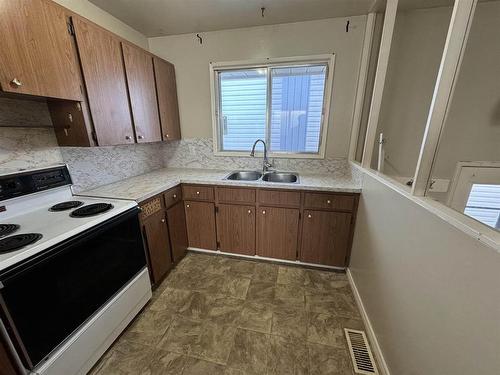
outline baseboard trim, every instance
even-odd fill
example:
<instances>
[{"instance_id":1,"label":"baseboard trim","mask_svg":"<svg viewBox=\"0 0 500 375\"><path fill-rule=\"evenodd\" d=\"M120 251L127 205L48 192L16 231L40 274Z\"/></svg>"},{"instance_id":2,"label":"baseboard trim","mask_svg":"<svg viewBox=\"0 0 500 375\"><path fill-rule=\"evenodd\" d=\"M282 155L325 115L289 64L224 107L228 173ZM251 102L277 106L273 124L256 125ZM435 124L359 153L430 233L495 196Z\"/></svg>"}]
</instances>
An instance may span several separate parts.
<instances>
[{"instance_id":1,"label":"baseboard trim","mask_svg":"<svg viewBox=\"0 0 500 375\"><path fill-rule=\"evenodd\" d=\"M354 281L351 274L350 269L347 269L346 272L348 280L354 295L355 300L366 328L368 338L372 349L376 358L379 371L381 375L391 375L380 347L374 331L369 318L364 307L363 303L358 290Z\"/></svg>"}]
</instances>

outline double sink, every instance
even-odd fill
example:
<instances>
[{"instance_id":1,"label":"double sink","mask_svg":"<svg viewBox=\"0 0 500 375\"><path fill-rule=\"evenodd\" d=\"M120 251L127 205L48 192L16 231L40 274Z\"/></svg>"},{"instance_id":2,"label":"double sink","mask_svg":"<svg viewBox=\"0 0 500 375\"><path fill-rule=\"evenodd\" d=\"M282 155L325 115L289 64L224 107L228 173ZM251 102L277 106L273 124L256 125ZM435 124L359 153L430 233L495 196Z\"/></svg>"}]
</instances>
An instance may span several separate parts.
<instances>
[{"instance_id":1,"label":"double sink","mask_svg":"<svg viewBox=\"0 0 500 375\"><path fill-rule=\"evenodd\" d=\"M278 183L299 183L299 178L298 174L294 173L284 172L275 171L267 172L263 174L257 171L236 171L231 173L225 177L226 180L245 181L255 181L259 180L267 182Z\"/></svg>"}]
</instances>

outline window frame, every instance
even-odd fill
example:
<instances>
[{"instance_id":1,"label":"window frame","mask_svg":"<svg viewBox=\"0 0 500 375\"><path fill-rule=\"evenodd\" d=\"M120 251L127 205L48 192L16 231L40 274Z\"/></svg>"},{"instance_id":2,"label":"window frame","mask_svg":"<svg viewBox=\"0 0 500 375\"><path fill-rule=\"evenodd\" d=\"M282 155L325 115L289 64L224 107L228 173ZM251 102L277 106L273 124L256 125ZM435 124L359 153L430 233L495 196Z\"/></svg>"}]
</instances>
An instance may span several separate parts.
<instances>
[{"instance_id":1,"label":"window frame","mask_svg":"<svg viewBox=\"0 0 500 375\"><path fill-rule=\"evenodd\" d=\"M319 149L317 153L313 153L305 152L301 153L289 152L273 152L271 149L268 153L269 157L286 158L321 159L325 158L328 129L332 100L332 95L335 60L335 54L328 54L296 57L278 58L270 58L221 62L213 62L209 63L210 75L211 103L213 138L213 151L215 156L248 156L251 150L245 151L225 151L221 149L222 145L222 133L220 117L220 81L218 76L220 72L231 70L252 69L260 69L265 68L267 73L266 123L266 134L264 139L269 148L270 144L271 129L270 127L271 115L271 104L272 96L271 87L270 67L286 67L307 66L321 64L326 64L326 78L325 82L319 144Z\"/></svg>"}]
</instances>

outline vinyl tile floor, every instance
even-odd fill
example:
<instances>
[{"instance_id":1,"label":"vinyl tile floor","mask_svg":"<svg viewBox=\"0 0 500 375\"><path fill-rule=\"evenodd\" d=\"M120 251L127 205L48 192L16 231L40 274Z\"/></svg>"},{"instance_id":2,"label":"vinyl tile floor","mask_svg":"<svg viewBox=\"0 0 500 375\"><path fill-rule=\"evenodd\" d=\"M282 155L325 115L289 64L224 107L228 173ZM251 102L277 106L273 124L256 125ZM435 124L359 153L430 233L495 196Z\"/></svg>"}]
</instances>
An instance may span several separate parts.
<instances>
[{"instance_id":1,"label":"vinyl tile floor","mask_svg":"<svg viewBox=\"0 0 500 375\"><path fill-rule=\"evenodd\" d=\"M190 252L153 293L153 298L90 372L93 375L129 374L196 375L312 375L354 374L343 328L364 329L362 321L345 274L230 258L218 255L208 255Z\"/></svg>"}]
</instances>

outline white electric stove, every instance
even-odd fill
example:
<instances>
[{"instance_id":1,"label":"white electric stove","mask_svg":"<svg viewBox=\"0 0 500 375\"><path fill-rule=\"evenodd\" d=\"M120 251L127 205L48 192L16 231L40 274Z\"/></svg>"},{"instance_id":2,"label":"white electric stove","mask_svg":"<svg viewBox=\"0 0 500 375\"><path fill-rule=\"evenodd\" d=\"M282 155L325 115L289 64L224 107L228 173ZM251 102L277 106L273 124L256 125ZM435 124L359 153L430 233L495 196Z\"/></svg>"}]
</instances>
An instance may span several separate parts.
<instances>
[{"instance_id":1,"label":"white electric stove","mask_svg":"<svg viewBox=\"0 0 500 375\"><path fill-rule=\"evenodd\" d=\"M86 373L151 297L151 289L138 217L139 209L134 201L76 196L72 195L70 174L65 165L0 175L0 301L0 337L13 353L20 372L56 375L73 375Z\"/></svg>"}]
</instances>

